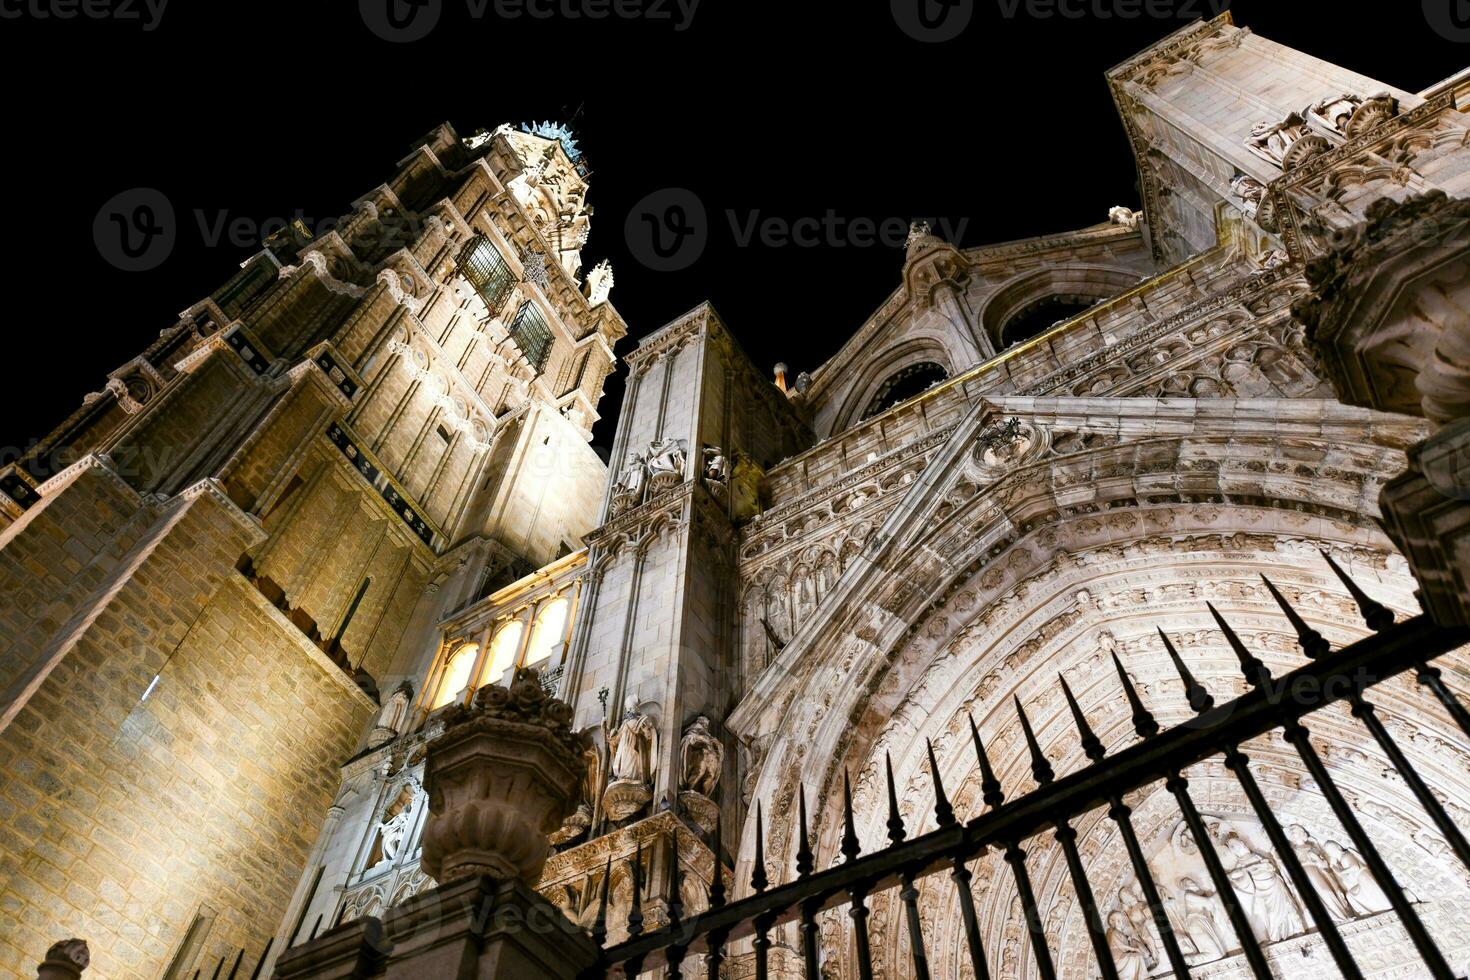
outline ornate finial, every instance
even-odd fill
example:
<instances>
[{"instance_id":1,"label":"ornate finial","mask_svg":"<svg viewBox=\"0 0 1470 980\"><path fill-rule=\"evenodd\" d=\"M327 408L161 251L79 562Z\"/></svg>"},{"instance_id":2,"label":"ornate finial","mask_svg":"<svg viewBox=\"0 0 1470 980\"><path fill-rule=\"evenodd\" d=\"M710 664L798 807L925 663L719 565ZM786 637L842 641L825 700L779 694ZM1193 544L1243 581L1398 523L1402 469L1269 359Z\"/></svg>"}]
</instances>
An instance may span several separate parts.
<instances>
[{"instance_id":1,"label":"ornate finial","mask_svg":"<svg viewBox=\"0 0 1470 980\"><path fill-rule=\"evenodd\" d=\"M90 952L87 944L84 940L73 938L54 943L48 950L43 961L38 968L38 980L77 980L90 963Z\"/></svg>"},{"instance_id":2,"label":"ornate finial","mask_svg":"<svg viewBox=\"0 0 1470 980\"><path fill-rule=\"evenodd\" d=\"M841 852L849 862L856 859L861 852L860 845L855 826L855 820L852 803L849 774L844 768L843 781L844 833L841 843Z\"/></svg>"},{"instance_id":3,"label":"ornate finial","mask_svg":"<svg viewBox=\"0 0 1470 980\"><path fill-rule=\"evenodd\" d=\"M1256 657L1247 649L1238 635L1224 619L1212 603L1207 601L1206 605L1237 657L1244 675L1253 688L1267 688L1271 679L1271 675L1265 664Z\"/></svg>"},{"instance_id":4,"label":"ornate finial","mask_svg":"<svg viewBox=\"0 0 1470 980\"><path fill-rule=\"evenodd\" d=\"M1059 681L1068 705L1080 734L1080 744L1089 760L1093 762L1100 762L1105 756L1105 748L1090 726L1066 680L1059 673Z\"/></svg>"},{"instance_id":5,"label":"ornate finial","mask_svg":"<svg viewBox=\"0 0 1470 980\"><path fill-rule=\"evenodd\" d=\"M755 852L751 882L751 886L754 892L759 893L764 891L768 887L769 883L765 867L765 851L763 817L763 807L760 801L757 802Z\"/></svg>"},{"instance_id":6,"label":"ornate finial","mask_svg":"<svg viewBox=\"0 0 1470 980\"><path fill-rule=\"evenodd\" d=\"M1298 635L1298 643L1307 657L1314 660L1326 656L1330 651L1330 644L1322 634L1309 626L1288 602L1272 581L1262 573L1261 577L1268 590L1282 609Z\"/></svg>"},{"instance_id":7,"label":"ornate finial","mask_svg":"<svg viewBox=\"0 0 1470 980\"><path fill-rule=\"evenodd\" d=\"M935 756L931 740L926 737L926 748L931 777L934 785L936 821L939 827L946 827L955 823L955 815L944 788Z\"/></svg>"},{"instance_id":8,"label":"ornate finial","mask_svg":"<svg viewBox=\"0 0 1470 980\"><path fill-rule=\"evenodd\" d=\"M1039 745L1032 729L1028 718L1017 696L1012 696L1031 757L1033 776L1039 785L1044 785L1053 781L1055 777L1054 770L1046 758Z\"/></svg>"},{"instance_id":9,"label":"ornate finial","mask_svg":"<svg viewBox=\"0 0 1470 980\"><path fill-rule=\"evenodd\" d=\"M1394 621L1393 613L1385 606L1367 595L1327 552L1323 551L1322 555L1338 578L1342 581L1359 607L1366 624L1376 632L1381 632L1392 626Z\"/></svg>"},{"instance_id":10,"label":"ornate finial","mask_svg":"<svg viewBox=\"0 0 1470 980\"><path fill-rule=\"evenodd\" d=\"M589 272L586 282L586 294L589 306L597 306L607 301L610 292L614 285L615 279L611 264L608 259L603 259Z\"/></svg>"},{"instance_id":11,"label":"ornate finial","mask_svg":"<svg viewBox=\"0 0 1470 980\"><path fill-rule=\"evenodd\" d=\"M810 846L808 827L808 820L804 785L800 785L799 790L799 844L796 856L796 870L799 877L806 877L814 870L814 856Z\"/></svg>"},{"instance_id":12,"label":"ornate finial","mask_svg":"<svg viewBox=\"0 0 1470 980\"><path fill-rule=\"evenodd\" d=\"M892 765L890 753L885 752L885 758L889 812L887 823L889 841L896 844L901 842L907 837L903 821L899 811Z\"/></svg>"},{"instance_id":13,"label":"ornate finial","mask_svg":"<svg viewBox=\"0 0 1470 980\"><path fill-rule=\"evenodd\" d=\"M990 807L999 807L1004 801L1004 794L1000 783L995 774L972 716L967 713L972 739L981 773L981 788L983 801Z\"/></svg>"},{"instance_id":14,"label":"ornate finial","mask_svg":"<svg viewBox=\"0 0 1470 980\"><path fill-rule=\"evenodd\" d=\"M1116 652L1112 652L1112 658L1132 713L1132 720L1136 733L1143 738L1149 738L1158 733L1161 727L1141 699L1131 678L1125 670Z\"/></svg>"}]
</instances>

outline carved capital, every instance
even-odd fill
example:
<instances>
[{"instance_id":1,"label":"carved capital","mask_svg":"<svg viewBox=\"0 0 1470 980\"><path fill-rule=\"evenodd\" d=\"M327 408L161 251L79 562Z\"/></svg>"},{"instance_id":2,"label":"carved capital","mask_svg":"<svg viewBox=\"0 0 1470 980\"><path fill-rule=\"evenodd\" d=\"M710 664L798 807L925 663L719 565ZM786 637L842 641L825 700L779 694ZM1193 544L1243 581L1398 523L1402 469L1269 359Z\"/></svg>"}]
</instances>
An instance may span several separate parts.
<instances>
[{"instance_id":1,"label":"carved capital","mask_svg":"<svg viewBox=\"0 0 1470 980\"><path fill-rule=\"evenodd\" d=\"M429 743L426 768L429 814L423 837L423 869L438 881L446 883L478 875L535 883L549 853L549 837L575 808L585 769L586 739L571 730L572 708L546 693L535 670L521 671L510 688L493 685L480 689L471 708L453 708L445 715L446 731Z\"/></svg>"}]
</instances>

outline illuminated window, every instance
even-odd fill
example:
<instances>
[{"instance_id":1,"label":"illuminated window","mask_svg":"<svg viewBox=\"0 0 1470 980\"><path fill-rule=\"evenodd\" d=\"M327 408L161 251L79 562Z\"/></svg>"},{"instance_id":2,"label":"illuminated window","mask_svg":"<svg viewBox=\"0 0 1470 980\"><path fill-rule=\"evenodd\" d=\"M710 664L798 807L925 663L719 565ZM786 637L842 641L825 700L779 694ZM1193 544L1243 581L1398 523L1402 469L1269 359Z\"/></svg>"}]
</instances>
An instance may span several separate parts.
<instances>
[{"instance_id":1,"label":"illuminated window","mask_svg":"<svg viewBox=\"0 0 1470 980\"><path fill-rule=\"evenodd\" d=\"M448 704L456 699L468 686L478 651L477 645L473 643L465 643L455 652L446 664L436 697L432 706L436 709Z\"/></svg>"},{"instance_id":2,"label":"illuminated window","mask_svg":"<svg viewBox=\"0 0 1470 980\"><path fill-rule=\"evenodd\" d=\"M540 311L533 302L527 301L522 305L509 330L511 338L534 370L539 374L544 367L554 342L553 336Z\"/></svg>"},{"instance_id":3,"label":"illuminated window","mask_svg":"<svg viewBox=\"0 0 1470 980\"><path fill-rule=\"evenodd\" d=\"M561 642L568 614L568 600L562 596L543 605L537 617L528 646L525 662L526 666L533 666L550 658L556 645Z\"/></svg>"},{"instance_id":4,"label":"illuminated window","mask_svg":"<svg viewBox=\"0 0 1470 980\"><path fill-rule=\"evenodd\" d=\"M501 626L495 634L490 646L490 654L488 667L480 683L496 684L502 683L505 673L515 662L525 624L518 618Z\"/></svg>"}]
</instances>

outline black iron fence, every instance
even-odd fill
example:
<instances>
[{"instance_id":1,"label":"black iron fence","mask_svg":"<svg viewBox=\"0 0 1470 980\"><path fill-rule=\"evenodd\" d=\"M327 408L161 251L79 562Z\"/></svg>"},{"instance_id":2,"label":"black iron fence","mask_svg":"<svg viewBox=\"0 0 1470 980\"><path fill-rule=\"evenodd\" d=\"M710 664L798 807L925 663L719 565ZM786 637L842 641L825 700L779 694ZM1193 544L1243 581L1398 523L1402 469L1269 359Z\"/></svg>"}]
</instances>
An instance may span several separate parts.
<instances>
[{"instance_id":1,"label":"black iron fence","mask_svg":"<svg viewBox=\"0 0 1470 980\"><path fill-rule=\"evenodd\" d=\"M666 966L670 980L699 976L719 980L730 942L752 938L756 980L766 980L773 929L796 922L805 980L821 980L817 916L827 909L848 907L858 979L874 977L867 924L869 896L898 887L915 978L927 980L930 972L915 884L920 878L948 872L956 890L971 970L977 980L991 978L971 888L971 862L990 849L1002 854L1016 885L1038 974L1048 980L1058 975L1025 862L1024 842L1048 830L1060 845L1084 918L1099 974L1106 980L1118 980L1119 970L1078 848L1072 820L1100 806L1117 826L1174 976L1188 978L1190 970L1135 831L1124 794L1161 781L1192 835L1254 977L1272 978L1262 946L1206 830L1181 771L1217 755L1238 783L1342 976L1356 980L1364 975L1249 767L1241 745L1279 727L1315 782L1403 925L1429 977L1454 980L1456 975L1310 741L1302 720L1325 706L1342 700L1382 750L1459 860L1470 870L1470 844L1375 713L1366 692L1389 678L1410 672L1470 738L1470 713L1443 682L1434 659L1470 642L1470 629L1438 627L1422 615L1398 624L1388 609L1367 595L1328 556L1327 561L1349 590L1373 634L1338 652L1293 609L1269 579L1265 583L1295 631L1308 664L1275 678L1213 606L1208 607L1237 657L1249 692L1220 706L1195 678L1167 635L1162 636L1181 683L1180 692L1196 715L1189 723L1163 732L1115 654L1114 664L1140 742L1109 757L1068 688L1061 684L1091 766L1059 779L1038 744L1021 703L1014 704L1039 788L1008 802L972 721L971 732L987 811L965 824L956 819L929 748L937 830L911 839L904 829L889 768L889 847L868 855L861 854L846 776L844 782L843 863L816 874L803 792L799 801L795 878L773 884L765 861L763 814L757 809L755 864L749 897L729 902L717 873L705 912L684 918L676 860L666 927L644 933L641 862L632 865L633 897L625 941L605 949L591 977L628 976ZM594 935L600 946L606 942L609 875L605 875Z\"/></svg>"}]
</instances>

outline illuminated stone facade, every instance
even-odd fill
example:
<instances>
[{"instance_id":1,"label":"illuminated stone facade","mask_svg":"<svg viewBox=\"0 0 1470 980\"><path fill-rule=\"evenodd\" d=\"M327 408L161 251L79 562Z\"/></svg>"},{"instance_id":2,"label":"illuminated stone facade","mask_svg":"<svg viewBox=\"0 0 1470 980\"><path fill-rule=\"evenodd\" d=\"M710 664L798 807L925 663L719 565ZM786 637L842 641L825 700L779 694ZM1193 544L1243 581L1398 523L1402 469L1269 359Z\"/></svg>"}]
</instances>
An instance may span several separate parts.
<instances>
[{"instance_id":1,"label":"illuminated stone facade","mask_svg":"<svg viewBox=\"0 0 1470 980\"><path fill-rule=\"evenodd\" d=\"M269 264L269 285L235 309L203 303L61 431L97 458L14 498L0 552L22 677L0 743L7 774L4 909L23 924L0 966L17 971L63 934L84 935L108 977L213 963L235 946L296 947L317 932L382 914L424 891L425 746L478 690L533 665L592 745L578 805L555 832L538 889L576 925L591 927L605 885L611 940L623 938L640 855L646 928L666 922L675 859L686 915L717 881L742 896L753 867L757 805L772 878L792 876L798 791L810 807L818 868L840 861L842 776L850 773L864 851L886 840L883 762L891 757L908 833L930 830L927 741L961 818L983 808L967 727L973 717L1012 796L1033 785L1010 701L1018 696L1059 774L1087 764L1056 677L1065 677L1110 753L1134 739L1108 655L1119 653L1161 724L1190 717L1158 631L1167 630L1217 699L1242 693L1245 682L1206 602L1216 605L1276 672L1302 661L1262 573L1336 646L1367 632L1323 552L1394 610L1465 622L1470 484L1461 452L1470 402L1463 197L1470 186L1470 72L1421 93L1404 92L1258 37L1225 17L1188 27L1106 73L1139 167L1144 206L1065 235L962 249L915 225L894 292L829 362L772 384L708 304L648 335L625 358L631 372L609 468L582 444L622 324L605 301L610 269L577 278L585 226L575 150L558 132L433 135L359 214L433 214L407 251L357 254L352 230ZM1331 709L1310 727L1331 772L1454 961L1470 958L1462 923L1470 881L1361 728ZM1373 977L1416 977L1406 938L1293 750L1274 735L1247 747L1258 782L1317 874L1348 942ZM1232 779L1210 762L1189 772L1195 797L1278 976L1336 976ZM1239 947L1162 789L1126 801L1197 976L1247 977ZM1137 979L1168 972L1116 832L1099 812L1075 824L1121 974ZM1385 723L1460 826L1470 826L1466 739L1409 685L1374 692ZM1092 977L1092 952L1060 848L1048 837L1027 841L1028 864L1061 976ZM1036 976L1015 889L992 854L976 862L974 892L992 977ZM934 977L967 977L957 899L942 878L920 883L919 909ZM875 975L908 977L907 929L892 891L872 898ZM824 976L856 975L839 909L822 919ZM800 975L791 934L778 930L771 963L782 980ZM555 341L543 365L539 331L515 323L533 301ZM186 458L129 475L107 460L166 458L184 445ZM306 321L276 308L298 294L325 312ZM1448 684L1470 691L1464 657L1444 659ZM388 489L406 501L424 528L382 507ZM377 685L376 701L351 680L359 661ZM735 950L730 976L751 975L749 951ZM78 689L97 711L64 711ZM25 598L63 596L54 612ZM443 424L449 448L425 450Z\"/></svg>"},{"instance_id":2,"label":"illuminated stone facade","mask_svg":"<svg viewBox=\"0 0 1470 980\"><path fill-rule=\"evenodd\" d=\"M326 813L340 812L341 766L409 717L403 683L423 687L445 617L538 567L578 553L596 518L607 467L587 444L604 380L626 326L609 302L610 268L581 269L588 224L586 166L573 140L544 127L504 128L464 140L442 125L413 148L390 181L365 193L334 231L312 238L298 228L276 237L221 289L190 308L17 466L0 473L0 684L0 976L25 976L61 933L89 940L95 975L123 978L189 977L244 949L262 951L293 902ZM412 842L389 836L380 849L394 855Z\"/></svg>"}]
</instances>

